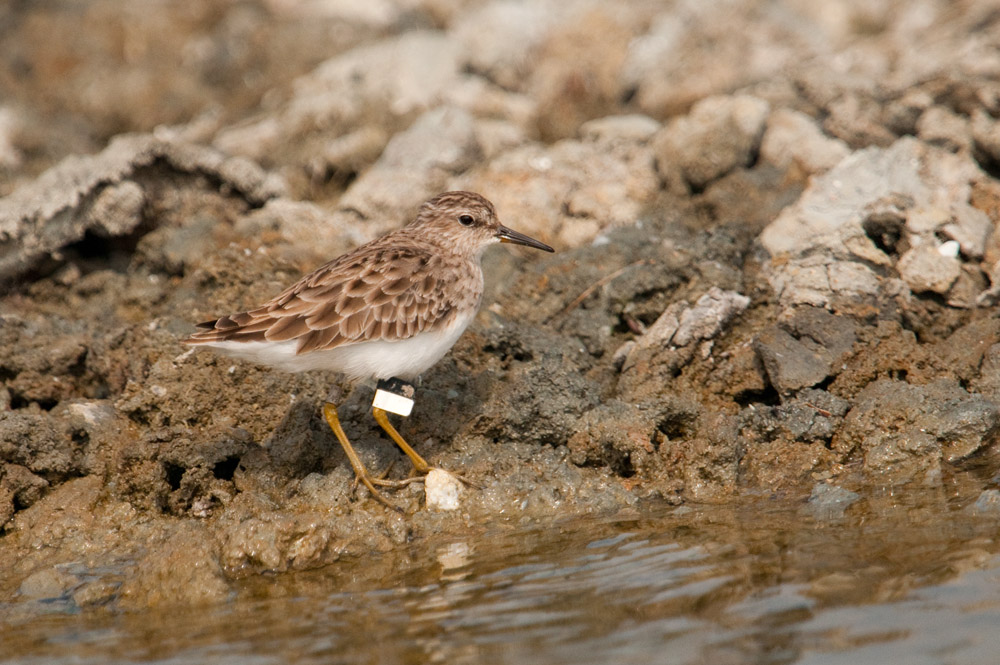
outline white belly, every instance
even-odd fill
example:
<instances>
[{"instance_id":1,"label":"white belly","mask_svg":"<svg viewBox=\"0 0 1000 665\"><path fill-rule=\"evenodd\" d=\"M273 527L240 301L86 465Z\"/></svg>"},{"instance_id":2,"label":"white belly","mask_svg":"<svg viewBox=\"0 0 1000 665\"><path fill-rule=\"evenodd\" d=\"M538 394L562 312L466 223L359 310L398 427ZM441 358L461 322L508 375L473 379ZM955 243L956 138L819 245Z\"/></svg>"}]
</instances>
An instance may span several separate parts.
<instances>
[{"instance_id":1,"label":"white belly","mask_svg":"<svg viewBox=\"0 0 1000 665\"><path fill-rule=\"evenodd\" d=\"M376 340L341 346L328 350L296 354L298 340L278 342L245 342L227 341L202 344L228 355L291 372L314 370L330 370L342 373L352 379L385 379L396 377L411 381L438 362L457 341L476 314L474 310L465 316L459 317L451 327L421 333L405 340L393 341Z\"/></svg>"}]
</instances>

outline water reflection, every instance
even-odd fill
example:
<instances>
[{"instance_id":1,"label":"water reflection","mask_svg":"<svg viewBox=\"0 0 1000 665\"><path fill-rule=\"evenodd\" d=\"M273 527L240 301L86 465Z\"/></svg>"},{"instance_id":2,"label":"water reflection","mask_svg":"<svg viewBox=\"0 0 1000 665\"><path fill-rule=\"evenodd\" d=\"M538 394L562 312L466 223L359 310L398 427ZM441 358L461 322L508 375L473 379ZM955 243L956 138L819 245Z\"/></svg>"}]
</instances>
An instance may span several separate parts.
<instances>
[{"instance_id":1,"label":"water reflection","mask_svg":"<svg viewBox=\"0 0 1000 665\"><path fill-rule=\"evenodd\" d=\"M764 500L744 505L671 509L616 519L566 521L553 529L498 526L469 537L301 574L247 580L232 604L200 610L128 614L34 615L30 621L10 621L0 634L0 653L7 662L314 663L729 663L990 662L1000 645L1000 558L993 538L995 518L970 515L934 497L868 498L842 520L816 521L797 505Z\"/></svg>"}]
</instances>

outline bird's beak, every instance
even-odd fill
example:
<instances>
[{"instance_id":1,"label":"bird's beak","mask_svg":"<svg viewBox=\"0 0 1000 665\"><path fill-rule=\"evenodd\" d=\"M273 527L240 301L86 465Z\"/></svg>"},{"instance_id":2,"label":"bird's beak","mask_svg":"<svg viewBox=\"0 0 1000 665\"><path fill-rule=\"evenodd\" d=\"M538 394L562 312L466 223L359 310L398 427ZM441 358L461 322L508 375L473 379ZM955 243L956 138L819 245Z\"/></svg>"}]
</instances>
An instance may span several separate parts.
<instances>
[{"instance_id":1,"label":"bird's beak","mask_svg":"<svg viewBox=\"0 0 1000 665\"><path fill-rule=\"evenodd\" d=\"M496 235L500 242L519 244L549 252L554 252L553 248L535 239L501 225Z\"/></svg>"}]
</instances>

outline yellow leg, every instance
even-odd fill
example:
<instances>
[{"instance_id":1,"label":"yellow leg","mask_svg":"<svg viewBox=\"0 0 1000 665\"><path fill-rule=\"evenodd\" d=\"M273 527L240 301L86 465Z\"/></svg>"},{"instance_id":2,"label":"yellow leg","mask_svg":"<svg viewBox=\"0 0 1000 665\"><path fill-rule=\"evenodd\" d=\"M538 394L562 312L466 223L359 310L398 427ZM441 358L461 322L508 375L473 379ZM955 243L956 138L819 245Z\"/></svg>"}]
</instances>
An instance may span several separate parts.
<instances>
[{"instance_id":1,"label":"yellow leg","mask_svg":"<svg viewBox=\"0 0 1000 665\"><path fill-rule=\"evenodd\" d=\"M412 463L416 472L425 475L432 469L423 458L407 443L390 422L386 411L377 407L373 407L373 415L376 421L404 453L408 456Z\"/></svg>"},{"instance_id":2,"label":"yellow leg","mask_svg":"<svg viewBox=\"0 0 1000 665\"><path fill-rule=\"evenodd\" d=\"M390 503L375 487L375 483L386 485L394 484L387 481L373 480L350 443L340 423L335 404L328 402L324 404L323 413L328 424L342 446L357 477L377 500L394 510L401 512L399 508Z\"/></svg>"},{"instance_id":3,"label":"yellow leg","mask_svg":"<svg viewBox=\"0 0 1000 665\"><path fill-rule=\"evenodd\" d=\"M402 437L390 422L386 411L377 407L373 407L373 415L375 419L382 428L392 439L402 451L408 456L412 463L416 473L423 475L429 473L432 468ZM476 485L460 475L452 473L453 476L465 484L472 487L477 487ZM400 481L405 483L412 479L405 481Z\"/></svg>"}]
</instances>

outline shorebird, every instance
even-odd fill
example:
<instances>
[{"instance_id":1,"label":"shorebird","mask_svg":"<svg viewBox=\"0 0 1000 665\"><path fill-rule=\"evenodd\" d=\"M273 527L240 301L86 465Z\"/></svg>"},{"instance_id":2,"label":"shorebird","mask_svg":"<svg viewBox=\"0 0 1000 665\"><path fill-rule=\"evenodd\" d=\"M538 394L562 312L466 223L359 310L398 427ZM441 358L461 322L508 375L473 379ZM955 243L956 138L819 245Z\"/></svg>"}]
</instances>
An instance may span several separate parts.
<instances>
[{"instance_id":1,"label":"shorebird","mask_svg":"<svg viewBox=\"0 0 1000 665\"><path fill-rule=\"evenodd\" d=\"M480 260L486 247L497 242L513 243L552 252L552 247L500 224L493 204L479 194L461 191L445 192L424 203L411 223L359 247L315 269L262 306L197 324L202 329L183 341L188 344L206 346L226 354L290 372L334 370L353 380L413 380L439 361L456 342L479 310L484 283ZM410 481L389 481L371 476L350 443L340 423L335 403L325 402L323 415L343 448L357 477L380 502L393 507L374 486L397 487ZM407 443L390 422L386 410L373 405L373 417L412 462L416 474L426 474L433 468Z\"/></svg>"}]
</instances>

